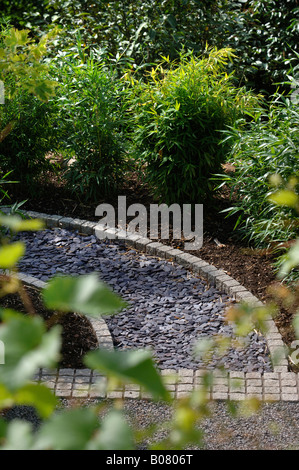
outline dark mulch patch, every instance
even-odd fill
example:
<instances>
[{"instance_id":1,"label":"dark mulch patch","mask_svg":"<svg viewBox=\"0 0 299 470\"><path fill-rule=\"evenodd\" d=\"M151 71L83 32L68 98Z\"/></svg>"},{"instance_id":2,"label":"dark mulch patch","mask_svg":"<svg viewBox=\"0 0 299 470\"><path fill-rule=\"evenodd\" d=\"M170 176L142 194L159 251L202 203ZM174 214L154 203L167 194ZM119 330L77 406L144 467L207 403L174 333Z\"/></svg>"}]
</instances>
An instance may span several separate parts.
<instances>
[{"instance_id":1,"label":"dark mulch patch","mask_svg":"<svg viewBox=\"0 0 299 470\"><path fill-rule=\"evenodd\" d=\"M78 369L86 367L83 362L84 355L91 350L98 347L98 341L91 324L87 318L79 314L71 312L64 314L46 309L41 298L40 290L30 286L24 286L26 296L25 301L27 308L24 305L24 296L22 300L19 294L9 294L0 299L0 307L12 309L25 314L33 313L41 316L45 321L48 328L58 324L62 327L62 343L60 352L61 358L58 365L62 368L74 368Z\"/></svg>"},{"instance_id":2,"label":"dark mulch patch","mask_svg":"<svg viewBox=\"0 0 299 470\"><path fill-rule=\"evenodd\" d=\"M204 205L204 237L202 249L195 252L190 252L218 268L222 269L244 286L262 301L271 299L268 289L276 280L273 264L274 258L273 253L263 250L257 250L249 247L246 241L239 239L234 229L235 221L234 217L227 218L220 211L232 205L228 192L225 188L215 195L213 203L209 206ZM118 195L126 196L127 207L134 203L139 203L148 208L150 204L156 203L149 190L137 174L131 174L127 176L126 183L117 195L113 195L109 198L100 198L95 202L87 203L68 191L63 180L52 174L46 177L35 194L28 194L27 188L16 185L10 186L10 192L13 201L18 200L28 199L23 208L29 210L96 221L95 212L96 207L103 202L113 204L117 216L117 209ZM274 319L286 344L289 345L295 338L292 326L292 314L282 308L280 314ZM169 243L178 249L184 249L184 240L170 240L164 242Z\"/></svg>"}]
</instances>

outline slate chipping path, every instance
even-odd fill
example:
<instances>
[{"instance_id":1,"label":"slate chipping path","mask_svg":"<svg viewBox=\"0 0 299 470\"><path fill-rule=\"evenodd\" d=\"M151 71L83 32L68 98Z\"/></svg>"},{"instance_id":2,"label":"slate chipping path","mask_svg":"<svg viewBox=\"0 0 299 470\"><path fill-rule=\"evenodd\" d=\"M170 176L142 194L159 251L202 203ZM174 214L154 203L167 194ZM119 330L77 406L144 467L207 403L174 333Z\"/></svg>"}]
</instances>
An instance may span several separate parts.
<instances>
[{"instance_id":1,"label":"slate chipping path","mask_svg":"<svg viewBox=\"0 0 299 470\"><path fill-rule=\"evenodd\" d=\"M232 370L222 371L218 369L213 370L213 382L206 392L206 396L210 403L218 407L213 413L212 419L203 425L206 438L206 449L217 450L269 449L273 450L298 449L299 381L298 374L289 371L287 360L283 355L277 364L273 364L273 371L249 372ZM87 405L95 400L123 398L125 407L146 426L149 422L160 422L167 418L168 409L164 409L167 405L153 403L148 393L135 384L126 384L119 389L107 391L105 386L106 380L105 376L89 369L60 369L54 370L40 369L34 379L45 384L63 401L65 407L72 406L72 399L86 401ZM125 243L149 254L159 253L162 258L174 257L178 265L188 265L193 272L200 274L201 279L207 279L223 291L227 292L238 301L245 300L256 305L263 304L235 280L222 271L198 258L145 239L139 240L138 236L130 235ZM174 368L161 370L161 375L169 392L173 398L178 399L186 397L193 391L201 388L206 369L179 368L176 372ZM56 226L71 228L89 234L94 233L96 223L77 219L26 211L27 216L44 220L48 227ZM260 412L247 419L236 422L236 418L227 415L225 400L241 401L253 397L264 402ZM272 319L269 319L266 340L271 356L284 347L282 339ZM111 337L105 322L101 319L95 321L99 339L107 343L107 347L112 347ZM32 415L30 407L18 407L13 412L12 420L16 417L36 423L36 414ZM41 288L44 282L22 273L18 276L26 283ZM223 442L223 425L228 425L228 441ZM276 427L275 433L271 432L274 423ZM50 266L53 270L51 275L55 274L54 266ZM147 261L152 258L147 256ZM122 255L126 250L122 249Z\"/></svg>"},{"instance_id":2,"label":"slate chipping path","mask_svg":"<svg viewBox=\"0 0 299 470\"><path fill-rule=\"evenodd\" d=\"M212 382L209 388L205 392L207 400L230 400L241 401L247 398L254 398L271 404L278 401L288 407L294 402L299 403L299 377L297 373L289 371L288 361L283 340L272 318L268 318L266 322L267 326L266 342L272 358L280 354L273 363L273 372L249 372L230 370L225 371L217 368L210 371L212 375ZM157 256L161 259L175 260L177 265L186 267L222 291L227 293L238 302L244 301L256 306L263 306L263 303L243 286L224 271L216 268L199 258L170 247L135 234L109 227L104 228L95 222L56 215L52 215L30 211L23 211L25 217L42 219L48 228L58 227L90 235L101 232L105 236L113 234L117 241L125 239L126 246L133 247L139 252L143 252L149 255ZM68 399L111 399L120 398L124 400L141 399L144 407L150 407L147 411L151 417L151 395L139 385L134 384L125 384L121 387L114 390L107 390L106 386L107 378L98 372L88 369L47 369L43 368L36 373L34 380L46 384L57 397ZM161 369L161 376L171 396L176 400L187 396L193 391L200 389L205 381L206 367L195 370L181 367L177 371L173 369ZM105 321L101 317L96 320L92 319L93 326L102 347L113 349L112 338ZM18 277L25 283L41 289L46 283L30 275L19 272ZM3 213L10 210L2 206Z\"/></svg>"},{"instance_id":3,"label":"slate chipping path","mask_svg":"<svg viewBox=\"0 0 299 470\"><path fill-rule=\"evenodd\" d=\"M20 271L45 281L57 274L85 274L97 271L100 279L104 281L130 305L116 316L106 316L105 320L113 338L115 347L123 349L148 348L152 350L156 362L159 368L177 370L184 368L195 370L206 365L200 358L194 356L194 346L198 340L219 334L232 337L232 328L223 321L225 308L231 300L227 294L221 292L214 287L210 287L207 282L178 264L142 253L128 247L122 241L99 240L93 235L83 235L77 232L59 228L55 228L32 233L28 232L22 233L22 238L26 244L26 254L19 266ZM221 366L228 370L265 373L273 370L265 338L254 332L246 338L247 347L232 349L222 358L212 357L208 365L211 369Z\"/></svg>"}]
</instances>

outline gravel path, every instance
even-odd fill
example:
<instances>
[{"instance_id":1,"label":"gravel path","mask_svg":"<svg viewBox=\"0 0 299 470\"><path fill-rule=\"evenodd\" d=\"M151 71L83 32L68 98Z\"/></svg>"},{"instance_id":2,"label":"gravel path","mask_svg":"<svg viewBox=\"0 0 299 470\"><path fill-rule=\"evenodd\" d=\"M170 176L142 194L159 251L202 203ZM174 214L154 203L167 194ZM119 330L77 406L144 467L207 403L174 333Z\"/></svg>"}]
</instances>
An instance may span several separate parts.
<instances>
[{"instance_id":1,"label":"gravel path","mask_svg":"<svg viewBox=\"0 0 299 470\"><path fill-rule=\"evenodd\" d=\"M211 402L210 409L210 415L202 420L199 424L199 428L203 431L203 438L199 447L193 444L185 447L186 449L195 451L204 450L299 450L299 403L287 402L263 403L259 411L249 416L240 415L236 417L231 414L225 402ZM152 425L159 425L171 419L173 409L168 405L141 400L124 400L124 415L134 430L143 430ZM40 421L32 408L24 406L19 406L9 411L6 416L7 420L18 418L32 423L34 429L38 429ZM140 450L146 450L152 442L159 442L167 437L167 431L156 431L153 438L136 443L136 448ZM78 405L79 401L67 400L61 400L61 407L65 409ZM80 401L81 406L90 406L100 403L96 400ZM107 411L113 404L107 400Z\"/></svg>"},{"instance_id":2,"label":"gravel path","mask_svg":"<svg viewBox=\"0 0 299 470\"><path fill-rule=\"evenodd\" d=\"M201 448L193 445L187 448L191 449L222 450L279 450L294 449L299 450L299 403L284 402L263 404L260 410L250 416L240 415L234 418L228 409L226 402L212 402L210 409L210 416L202 420L198 427L203 431L203 440ZM150 424L160 423L171 418L172 412L170 408L165 405L139 401L127 400L124 407L125 414L135 429L139 427L144 429ZM165 438L166 433L160 432L155 435L156 441Z\"/></svg>"},{"instance_id":3,"label":"gravel path","mask_svg":"<svg viewBox=\"0 0 299 470\"><path fill-rule=\"evenodd\" d=\"M121 243L99 240L93 236L85 236L62 229L49 229L44 231L22 233L22 238L26 243L26 254L19 266L20 271L34 276L44 281L59 273L64 274L86 274L92 272L99 272L99 277L128 302L128 307L119 314L105 318L116 347L120 349L148 348L153 351L156 363L162 369L174 369L183 368L196 369L205 365L200 357L194 355L194 347L199 340L219 335L234 338L232 328L223 321L225 308L231 300L227 295L218 291L213 287L209 287L206 282L177 264L139 253ZM254 371L273 371L265 339L254 331L246 339L246 346L241 348L232 348L221 358L214 356L210 358L208 367L213 368L221 366L231 370Z\"/></svg>"}]
</instances>

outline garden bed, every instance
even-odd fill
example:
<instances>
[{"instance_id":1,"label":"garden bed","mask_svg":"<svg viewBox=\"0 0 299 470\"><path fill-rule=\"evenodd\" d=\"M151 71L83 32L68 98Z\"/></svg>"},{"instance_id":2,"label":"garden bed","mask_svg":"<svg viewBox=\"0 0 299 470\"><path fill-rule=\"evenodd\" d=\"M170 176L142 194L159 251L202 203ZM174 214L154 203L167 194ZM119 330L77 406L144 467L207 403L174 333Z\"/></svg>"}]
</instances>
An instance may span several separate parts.
<instances>
[{"instance_id":1,"label":"garden bed","mask_svg":"<svg viewBox=\"0 0 299 470\"><path fill-rule=\"evenodd\" d=\"M58 324L62 326L62 333L61 358L58 365L62 368L67 368L80 369L86 367L82 360L85 354L91 350L98 347L98 340L90 322L85 316L71 312L60 316L59 312L51 311L46 309L41 298L41 293L37 288L30 286L24 286L26 293L35 312L45 320L48 327ZM0 299L0 307L5 308L13 309L24 314L28 314L20 297L19 294L10 294Z\"/></svg>"},{"instance_id":2,"label":"garden bed","mask_svg":"<svg viewBox=\"0 0 299 470\"><path fill-rule=\"evenodd\" d=\"M197 256L218 268L222 269L262 301L270 300L271 296L268 289L276 280L273 264L274 256L270 251L253 249L246 242L239 239L233 229L235 222L234 217L227 218L219 212L231 205L228 192L225 188L215 196L214 201L209 207L204 206L204 237L202 249L191 253ZM112 204L115 208L117 215L117 196L113 196L109 199L100 199L94 203L83 203L67 190L63 180L51 173L39 188L35 196L29 195L20 185L12 185L11 190L13 200L29 199L23 207L25 209L94 221L99 220L94 215L96 206L103 202ZM127 197L127 206L137 202L142 204L146 207L155 202L146 185L142 184L137 174L131 174L127 177L125 186L118 193ZM292 314L282 308L275 321L278 328L286 345L290 346L295 337L292 325ZM184 240L170 240L164 242L182 250L184 249ZM53 194L53 198L49 198L49 194Z\"/></svg>"}]
</instances>

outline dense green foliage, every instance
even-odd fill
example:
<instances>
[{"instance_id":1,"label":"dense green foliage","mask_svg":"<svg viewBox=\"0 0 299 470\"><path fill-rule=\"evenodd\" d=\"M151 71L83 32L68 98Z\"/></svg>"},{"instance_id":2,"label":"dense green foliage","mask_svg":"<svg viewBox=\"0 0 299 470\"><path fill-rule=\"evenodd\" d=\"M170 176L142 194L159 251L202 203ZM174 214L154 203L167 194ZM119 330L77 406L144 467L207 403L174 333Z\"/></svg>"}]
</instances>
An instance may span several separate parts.
<instances>
[{"instance_id":1,"label":"dense green foliage","mask_svg":"<svg viewBox=\"0 0 299 470\"><path fill-rule=\"evenodd\" d=\"M47 66L41 61L46 52L46 45L52 34L41 39L37 44L30 40L28 30L3 29L0 34L0 79L4 86L4 103L0 105L0 166L2 171L6 173L11 171L13 178L27 184L31 187L35 177L39 176L43 170L49 169L49 162L45 159L45 154L58 144L54 121L55 109L46 102L54 92L56 83L49 79Z\"/></svg>"},{"instance_id":2,"label":"dense green foliage","mask_svg":"<svg viewBox=\"0 0 299 470\"><path fill-rule=\"evenodd\" d=\"M52 24L61 25L62 31L57 48L70 47L75 44L76 31L80 31L86 48L105 48L114 58L119 57L128 58L137 65L160 61L160 55L169 55L171 60L178 58L182 48L191 49L198 55L205 50L206 44L219 48L228 47L235 49L238 59L234 66L239 81L258 90L264 89L275 91L273 87L276 82L284 81L289 62L293 57L293 50L298 51L298 0L287 0L283 2L276 0L242 0L238 1L218 0L189 0L131 1L101 0L90 2L83 0L66 1L50 0L25 2L18 0L4 2L6 12L16 26L28 27L40 35Z\"/></svg>"},{"instance_id":3,"label":"dense green foliage","mask_svg":"<svg viewBox=\"0 0 299 470\"><path fill-rule=\"evenodd\" d=\"M137 161L144 165L146 176L157 197L168 204L175 202L182 203L201 203L212 196L211 173L221 170L221 164L225 161L229 147L226 142L222 145L222 131L235 123L247 111L253 111L258 102L256 98L244 89L234 88L232 78L226 74L225 69L233 51L226 49L220 50L212 49L207 56L199 59L191 55L182 56L178 65L172 64L170 70L166 71L160 66L152 70L149 81L132 82L132 92L131 107L133 111L133 144Z\"/></svg>"},{"instance_id":4,"label":"dense green foliage","mask_svg":"<svg viewBox=\"0 0 299 470\"><path fill-rule=\"evenodd\" d=\"M44 25L44 15L46 11L46 2L39 0L1 0L1 15L0 22L4 24L9 23L19 29L23 29L25 27L29 27L26 25L28 17L35 19L35 24L37 28L39 24Z\"/></svg>"},{"instance_id":5,"label":"dense green foliage","mask_svg":"<svg viewBox=\"0 0 299 470\"><path fill-rule=\"evenodd\" d=\"M0 145L0 167L5 173L12 169L12 177L23 184L27 184L30 189L34 190L32 185L35 178L39 178L43 172L50 169L51 165L49 160L45 158L46 153L50 151L57 146L57 134L55 130L55 110L46 103L41 102L35 97L27 92L20 91L11 99L7 99L5 104L0 108L2 125L5 126L12 122L13 126L12 130L4 141Z\"/></svg>"},{"instance_id":6,"label":"dense green foliage","mask_svg":"<svg viewBox=\"0 0 299 470\"><path fill-rule=\"evenodd\" d=\"M293 52L298 50L299 6L297 0L287 0L283 2L276 0L253 0L249 1L238 1L226 2L226 6L221 9L215 41L223 47L233 47L238 58L234 65L238 77L241 82L256 90L273 93L278 82L285 81L290 62L297 60Z\"/></svg>"},{"instance_id":7,"label":"dense green foliage","mask_svg":"<svg viewBox=\"0 0 299 470\"><path fill-rule=\"evenodd\" d=\"M235 171L229 175L224 175L220 178L231 190L233 197L233 205L227 211L229 215L238 215L236 226L238 234L256 247L270 248L276 255L274 266L277 272L285 262L290 246L299 235L298 212L298 202L299 186L298 182L299 168L299 136L298 129L299 121L298 106L296 101L277 95L271 103L267 114L261 113L244 132L233 129L226 133L234 142L230 156L232 162L235 166ZM293 283L299 280L298 270L293 270L287 277L287 281ZM278 188L281 194L279 199L274 198Z\"/></svg>"},{"instance_id":8,"label":"dense green foliage","mask_svg":"<svg viewBox=\"0 0 299 470\"><path fill-rule=\"evenodd\" d=\"M116 190L123 178L124 164L124 155L126 139L124 132L124 102L122 84L109 66L105 64L105 58L87 57L79 47L80 57L76 57L73 53L60 56L52 66L52 73L60 84L55 101L59 109L58 115L60 130L63 136L61 144L61 150L67 158L75 157L74 163L69 166L66 176L70 189L76 193L86 198L95 200L100 195L104 196Z\"/></svg>"},{"instance_id":9,"label":"dense green foliage","mask_svg":"<svg viewBox=\"0 0 299 470\"><path fill-rule=\"evenodd\" d=\"M282 206L278 209L268 201L268 195L273 189L273 181L280 181L280 186L284 186L291 176L299 173L299 135L298 131L299 121L298 106L288 99L277 97L271 104L267 114L261 112L246 130L232 129L227 136L232 139L234 143L232 148L230 161L235 165L235 171L229 176L224 176L224 180L231 188L237 198L234 207L228 210L230 214L239 214L240 232L259 246L267 246L274 242L287 241L298 235L299 230L296 212L291 208Z\"/></svg>"}]
</instances>

